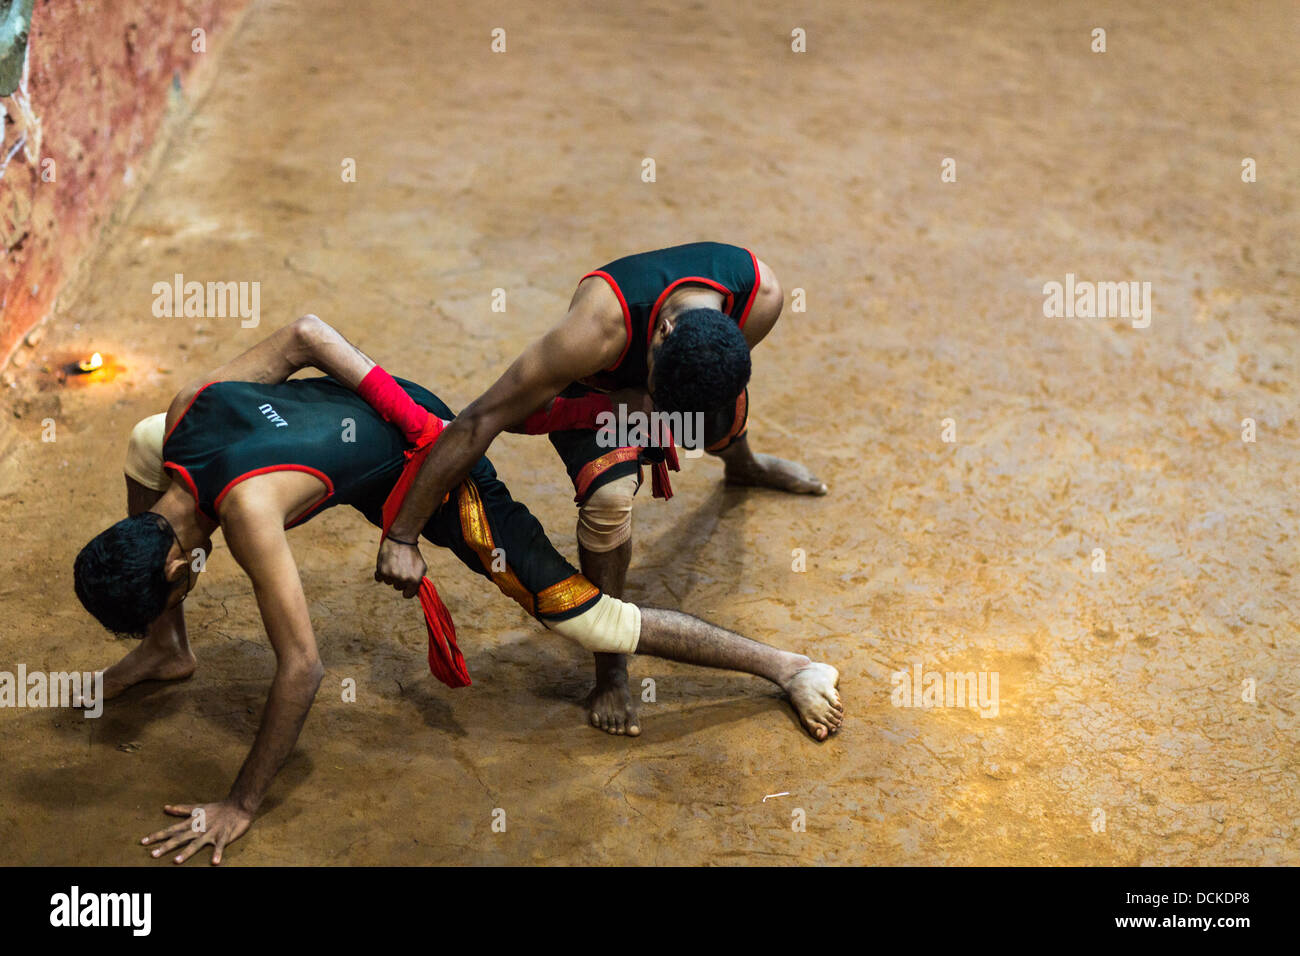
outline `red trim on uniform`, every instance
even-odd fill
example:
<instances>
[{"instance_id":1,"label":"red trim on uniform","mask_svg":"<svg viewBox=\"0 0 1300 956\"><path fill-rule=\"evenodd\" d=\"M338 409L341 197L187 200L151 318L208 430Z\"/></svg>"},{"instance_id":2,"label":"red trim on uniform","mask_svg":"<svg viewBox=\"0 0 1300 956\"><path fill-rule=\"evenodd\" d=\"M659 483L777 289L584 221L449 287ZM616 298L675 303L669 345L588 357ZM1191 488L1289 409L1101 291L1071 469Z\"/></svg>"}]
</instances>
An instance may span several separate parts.
<instances>
[{"instance_id":1,"label":"red trim on uniform","mask_svg":"<svg viewBox=\"0 0 1300 956\"><path fill-rule=\"evenodd\" d=\"M184 410L167 432L164 438L164 445L184 417L188 412L201 393L208 387L213 384L217 384L217 382L209 382L200 387L194 394Z\"/></svg>"},{"instance_id":2,"label":"red trim on uniform","mask_svg":"<svg viewBox=\"0 0 1300 956\"><path fill-rule=\"evenodd\" d=\"M689 276L675 280L666 287L656 301L649 317L646 342L648 347L657 324L657 318L663 304L666 299L676 287L685 283L703 284L724 295L724 307L723 311L729 314L734 304L734 293L715 280L698 276Z\"/></svg>"},{"instance_id":3,"label":"red trim on uniform","mask_svg":"<svg viewBox=\"0 0 1300 956\"><path fill-rule=\"evenodd\" d=\"M757 294L761 281L761 277L757 258L751 250L745 249L749 254L753 263L754 269L754 280L749 298L738 321L739 328L743 329Z\"/></svg>"},{"instance_id":4,"label":"red trim on uniform","mask_svg":"<svg viewBox=\"0 0 1300 956\"><path fill-rule=\"evenodd\" d=\"M203 511L199 501L199 496L196 485L186 468L172 462L164 462L162 467L176 472L186 486L190 493L194 499L195 506L195 510L201 514L205 514ZM212 516L206 516L215 520Z\"/></svg>"},{"instance_id":5,"label":"red trim on uniform","mask_svg":"<svg viewBox=\"0 0 1300 956\"><path fill-rule=\"evenodd\" d=\"M293 464L280 464L255 469L240 475L230 481L217 496L214 502L214 509L219 513L221 503L234 486L250 478L264 474L281 471L296 471L309 474L321 480L326 486L326 492L321 498L298 514L294 519L284 525L286 529L293 527L325 503L334 493L334 486L330 478L322 472L308 466Z\"/></svg>"},{"instance_id":6,"label":"red trim on uniform","mask_svg":"<svg viewBox=\"0 0 1300 956\"><path fill-rule=\"evenodd\" d=\"M626 357L630 347L632 332L632 325L629 307L617 282L611 275L602 270L596 270L583 276L580 282L592 276L598 276L605 280L613 290L620 304L624 316L626 331L626 339L624 348L616 362L604 371L615 371Z\"/></svg>"}]
</instances>

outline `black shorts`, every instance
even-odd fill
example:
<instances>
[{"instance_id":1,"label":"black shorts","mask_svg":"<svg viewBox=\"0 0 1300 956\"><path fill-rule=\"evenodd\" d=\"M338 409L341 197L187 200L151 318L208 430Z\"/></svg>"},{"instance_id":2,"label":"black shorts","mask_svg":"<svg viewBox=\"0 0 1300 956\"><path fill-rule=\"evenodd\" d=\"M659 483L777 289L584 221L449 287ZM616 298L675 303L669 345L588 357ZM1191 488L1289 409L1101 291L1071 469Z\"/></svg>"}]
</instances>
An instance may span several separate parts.
<instances>
[{"instance_id":1,"label":"black shorts","mask_svg":"<svg viewBox=\"0 0 1300 956\"><path fill-rule=\"evenodd\" d=\"M630 474L637 474L640 480L641 464L653 461L658 453L654 450L629 446L614 449L600 443L598 429L551 432L549 438L564 464L575 489L575 500L580 506L598 488L607 483ZM714 453L720 452L745 433L747 424L748 395L747 388L738 398L734 407L705 417L705 450ZM593 391L576 383L560 393L565 398L580 397Z\"/></svg>"},{"instance_id":2,"label":"black shorts","mask_svg":"<svg viewBox=\"0 0 1300 956\"><path fill-rule=\"evenodd\" d=\"M507 596L515 600L530 615L540 620L559 621L578 615L595 605L602 592L582 575L553 547L540 523L522 503L515 501L487 458L481 458L468 477L430 517L421 534L434 545L451 550L467 568L491 580ZM381 527L381 515L366 513L367 518Z\"/></svg>"}]
</instances>

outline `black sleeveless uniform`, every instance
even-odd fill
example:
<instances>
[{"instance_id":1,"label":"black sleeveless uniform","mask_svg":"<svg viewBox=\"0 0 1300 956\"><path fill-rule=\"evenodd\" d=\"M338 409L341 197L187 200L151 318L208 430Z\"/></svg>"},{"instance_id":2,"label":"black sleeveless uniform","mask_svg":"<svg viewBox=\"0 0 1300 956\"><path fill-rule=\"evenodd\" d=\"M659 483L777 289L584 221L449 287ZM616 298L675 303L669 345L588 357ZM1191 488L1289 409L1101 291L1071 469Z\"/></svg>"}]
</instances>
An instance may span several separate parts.
<instances>
[{"instance_id":1,"label":"black sleeveless uniform","mask_svg":"<svg viewBox=\"0 0 1300 956\"><path fill-rule=\"evenodd\" d=\"M699 242L623 257L585 275L583 280L596 275L610 285L622 307L628 336L622 354L612 366L565 389L561 395L574 398L593 391L610 391L627 387L643 388L647 385L649 344L663 303L675 288L688 283L708 286L724 296L723 310L743 330L760 284L757 259L752 252L741 247L713 242ZM565 464L580 503L601 485L628 474L639 474L642 461L662 460L662 451L629 448L611 449L598 444L595 430L574 430L551 433L550 439ZM747 390L738 398L735 407L706 417L704 439L707 450L720 451L744 432L748 409Z\"/></svg>"},{"instance_id":2,"label":"black sleeveless uniform","mask_svg":"<svg viewBox=\"0 0 1300 956\"><path fill-rule=\"evenodd\" d=\"M287 526L295 525L336 504L352 505L377 527L382 527L382 506L405 465L405 437L354 392L327 377L267 384L227 381L204 385L164 440L164 466L187 486L202 514L217 522L223 497L240 482L271 471L294 470L316 475L326 486L326 494ZM488 577L536 618L560 621L592 607L600 593L553 548L540 524L522 504L513 500L486 456L475 465L466 481L431 515L422 535L438 546L449 548L473 571ZM416 384L398 378L399 385L422 407L448 421L455 416L439 398Z\"/></svg>"},{"instance_id":3,"label":"black sleeveless uniform","mask_svg":"<svg viewBox=\"0 0 1300 956\"><path fill-rule=\"evenodd\" d=\"M647 355L659 311L669 294L678 286L689 283L708 286L724 296L723 311L743 329L759 285L757 259L748 249L712 242L699 242L623 257L582 277L599 276L611 286L622 306L628 336L621 357L608 369L582 380L582 384L608 391L626 387L645 387L648 378Z\"/></svg>"}]
</instances>

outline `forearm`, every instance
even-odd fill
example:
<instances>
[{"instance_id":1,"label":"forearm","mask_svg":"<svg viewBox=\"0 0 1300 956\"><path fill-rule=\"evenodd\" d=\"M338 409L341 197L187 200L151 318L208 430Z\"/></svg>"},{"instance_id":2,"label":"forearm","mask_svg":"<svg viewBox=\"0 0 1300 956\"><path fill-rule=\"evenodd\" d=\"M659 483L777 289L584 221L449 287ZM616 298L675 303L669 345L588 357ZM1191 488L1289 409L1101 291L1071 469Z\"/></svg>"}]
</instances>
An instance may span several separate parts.
<instances>
[{"instance_id":1,"label":"forearm","mask_svg":"<svg viewBox=\"0 0 1300 956\"><path fill-rule=\"evenodd\" d=\"M411 542L417 538L433 513L448 493L465 479L476 463L485 453L497 433L481 423L470 409L464 414L452 421L439 437L435 450L423 463L390 529L390 537Z\"/></svg>"},{"instance_id":2,"label":"forearm","mask_svg":"<svg viewBox=\"0 0 1300 956\"><path fill-rule=\"evenodd\" d=\"M256 812L276 775L296 743L323 676L323 666L317 661L278 667L254 744L227 798L249 814Z\"/></svg>"},{"instance_id":3,"label":"forearm","mask_svg":"<svg viewBox=\"0 0 1300 956\"><path fill-rule=\"evenodd\" d=\"M389 531L389 537L412 542L446 495L463 480L502 430L545 408L566 384L590 373L585 362L605 360L599 348L592 359L584 325L565 322L523 352L491 387L467 407L439 436L436 445L420 468ZM380 579L392 582L381 569Z\"/></svg>"}]
</instances>

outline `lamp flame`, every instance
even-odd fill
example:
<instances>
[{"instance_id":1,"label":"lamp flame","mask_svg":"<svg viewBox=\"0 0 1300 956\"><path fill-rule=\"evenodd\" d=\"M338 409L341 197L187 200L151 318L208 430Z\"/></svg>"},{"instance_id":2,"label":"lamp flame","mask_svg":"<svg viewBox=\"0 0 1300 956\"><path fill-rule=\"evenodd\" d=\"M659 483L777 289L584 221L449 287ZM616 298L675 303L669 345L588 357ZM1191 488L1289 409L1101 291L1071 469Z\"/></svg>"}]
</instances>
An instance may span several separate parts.
<instances>
[{"instance_id":1,"label":"lamp flame","mask_svg":"<svg viewBox=\"0 0 1300 956\"><path fill-rule=\"evenodd\" d=\"M97 351L87 360L83 360L78 363L78 368L83 372L87 373L92 372L102 367L103 363L103 356Z\"/></svg>"}]
</instances>

